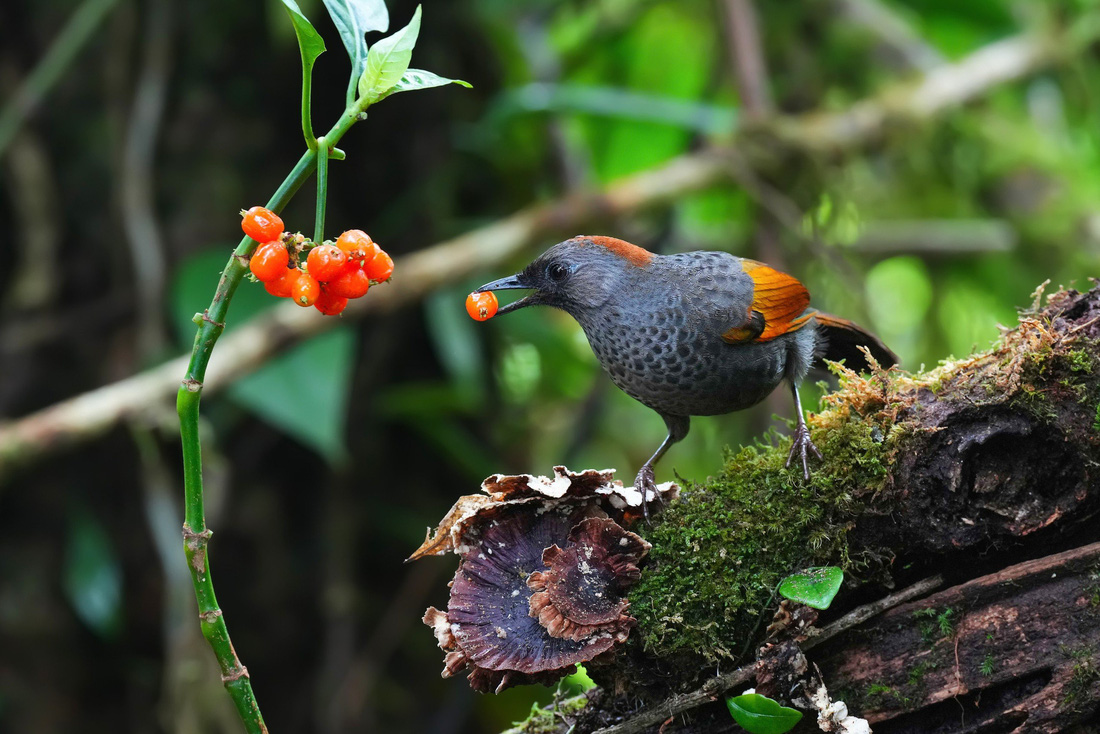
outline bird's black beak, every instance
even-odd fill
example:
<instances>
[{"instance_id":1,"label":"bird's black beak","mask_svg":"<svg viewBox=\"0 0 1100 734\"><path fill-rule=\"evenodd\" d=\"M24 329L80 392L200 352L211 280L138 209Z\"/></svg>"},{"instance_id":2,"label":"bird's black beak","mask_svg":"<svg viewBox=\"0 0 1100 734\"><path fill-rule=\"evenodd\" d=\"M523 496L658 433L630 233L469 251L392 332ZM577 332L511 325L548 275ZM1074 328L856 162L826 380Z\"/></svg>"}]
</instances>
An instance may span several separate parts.
<instances>
[{"instance_id":1,"label":"bird's black beak","mask_svg":"<svg viewBox=\"0 0 1100 734\"><path fill-rule=\"evenodd\" d=\"M499 279L478 287L475 292L480 292L517 289L527 289L534 288L525 281L523 273L514 275ZM540 302L538 290L514 302L500 307L496 315L502 315L530 305L534 305Z\"/></svg>"}]
</instances>

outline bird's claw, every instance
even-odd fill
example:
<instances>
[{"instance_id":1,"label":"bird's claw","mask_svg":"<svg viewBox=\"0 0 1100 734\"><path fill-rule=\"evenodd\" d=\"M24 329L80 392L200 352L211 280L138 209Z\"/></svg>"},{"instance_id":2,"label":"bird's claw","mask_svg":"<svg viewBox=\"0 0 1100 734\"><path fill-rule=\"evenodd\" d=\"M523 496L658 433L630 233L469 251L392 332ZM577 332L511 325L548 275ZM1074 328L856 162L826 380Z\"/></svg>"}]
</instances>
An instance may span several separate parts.
<instances>
[{"instance_id":1,"label":"bird's claw","mask_svg":"<svg viewBox=\"0 0 1100 734\"><path fill-rule=\"evenodd\" d=\"M659 494L656 487L655 480L655 473L652 465L646 464L639 470L633 486L640 492L643 513L647 527L650 525L650 517L648 506L650 498L659 499Z\"/></svg>"},{"instance_id":2,"label":"bird's claw","mask_svg":"<svg viewBox=\"0 0 1100 734\"><path fill-rule=\"evenodd\" d=\"M793 437L790 452L787 460L785 466L790 467L791 462L796 455L800 457L801 463L803 469L804 479L808 481L810 477L807 452L811 452L816 456L818 460L822 460L822 455L810 438L810 433L808 427L805 423L800 423L797 427Z\"/></svg>"}]
</instances>

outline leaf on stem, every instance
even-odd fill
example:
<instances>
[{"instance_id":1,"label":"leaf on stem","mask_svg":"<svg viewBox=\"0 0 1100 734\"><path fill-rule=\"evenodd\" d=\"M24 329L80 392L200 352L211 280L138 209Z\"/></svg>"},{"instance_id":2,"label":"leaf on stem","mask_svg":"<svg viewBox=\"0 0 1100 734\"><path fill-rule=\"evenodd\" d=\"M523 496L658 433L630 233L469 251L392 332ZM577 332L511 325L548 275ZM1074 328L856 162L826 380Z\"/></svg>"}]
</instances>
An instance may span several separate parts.
<instances>
[{"instance_id":1,"label":"leaf on stem","mask_svg":"<svg viewBox=\"0 0 1100 734\"><path fill-rule=\"evenodd\" d=\"M396 84L379 98L406 91L412 91L443 86L450 84L457 84L467 88L472 88L471 84L462 80L446 78L425 70L413 69L407 69Z\"/></svg>"},{"instance_id":2,"label":"leaf on stem","mask_svg":"<svg viewBox=\"0 0 1100 734\"><path fill-rule=\"evenodd\" d=\"M293 25L301 51L303 68L307 69L311 68L317 57L326 51L324 41L300 9L295 0L282 0Z\"/></svg>"},{"instance_id":3,"label":"leaf on stem","mask_svg":"<svg viewBox=\"0 0 1100 734\"><path fill-rule=\"evenodd\" d=\"M389 18L387 9L383 0L324 0L325 5L334 24L337 28L352 63L352 79L359 78L366 63L369 48L364 37L367 32L376 31L385 32L389 26Z\"/></svg>"},{"instance_id":4,"label":"leaf on stem","mask_svg":"<svg viewBox=\"0 0 1100 734\"><path fill-rule=\"evenodd\" d=\"M421 22L421 8L419 4L408 25L391 35L380 40L371 47L367 56L366 66L358 82L359 97L371 104L380 99L400 81L407 71L418 36Z\"/></svg>"},{"instance_id":5,"label":"leaf on stem","mask_svg":"<svg viewBox=\"0 0 1100 734\"><path fill-rule=\"evenodd\" d=\"M763 695L751 693L725 699L732 716L739 726L751 734L783 734L793 728L802 719L802 713L794 709L786 707Z\"/></svg>"},{"instance_id":6,"label":"leaf on stem","mask_svg":"<svg viewBox=\"0 0 1100 734\"><path fill-rule=\"evenodd\" d=\"M781 581L778 588L779 594L785 598L814 608L823 610L829 607L840 588L843 578L843 571L839 568L831 566L827 567L812 567L791 575Z\"/></svg>"}]
</instances>

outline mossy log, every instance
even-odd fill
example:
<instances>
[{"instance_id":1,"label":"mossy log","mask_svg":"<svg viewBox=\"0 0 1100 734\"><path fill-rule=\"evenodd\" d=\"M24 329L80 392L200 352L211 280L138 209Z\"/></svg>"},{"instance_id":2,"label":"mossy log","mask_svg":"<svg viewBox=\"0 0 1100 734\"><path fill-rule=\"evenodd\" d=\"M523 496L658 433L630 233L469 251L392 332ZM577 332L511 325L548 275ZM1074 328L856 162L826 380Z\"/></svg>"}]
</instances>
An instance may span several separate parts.
<instances>
[{"instance_id":1,"label":"mossy log","mask_svg":"<svg viewBox=\"0 0 1100 734\"><path fill-rule=\"evenodd\" d=\"M819 625L914 581L939 574L944 589L864 622L806 653L833 695L878 732L1053 732L1100 724L1100 456L1100 286L1084 294L1066 289L1033 304L992 350L915 375L892 369L861 376L841 369L841 386L811 420L813 438L825 457L808 482L785 467L787 441L743 449L729 457L720 476L688 486L651 529L638 529L653 545L640 581L628 594L638 627L613 662L588 668L600 688L589 693L586 705L566 716L529 722L528 731L615 731L707 732L736 731L721 700L731 680L752 682L753 676L728 676L770 648L765 633L778 605L773 591L781 577L807 566L834 564L846 568L847 584ZM702 706L676 703L676 694L701 690L714 700ZM812 713L795 731L817 730Z\"/></svg>"}]
</instances>

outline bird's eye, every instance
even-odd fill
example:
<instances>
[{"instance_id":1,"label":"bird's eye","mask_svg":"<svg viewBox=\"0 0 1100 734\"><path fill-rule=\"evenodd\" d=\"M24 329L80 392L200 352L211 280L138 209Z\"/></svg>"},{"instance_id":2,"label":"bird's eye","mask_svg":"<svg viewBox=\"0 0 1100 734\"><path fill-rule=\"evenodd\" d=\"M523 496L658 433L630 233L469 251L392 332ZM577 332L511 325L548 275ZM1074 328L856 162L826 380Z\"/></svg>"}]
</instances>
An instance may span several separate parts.
<instances>
[{"instance_id":1,"label":"bird's eye","mask_svg":"<svg viewBox=\"0 0 1100 734\"><path fill-rule=\"evenodd\" d=\"M562 282L569 274L569 268L561 263L552 263L547 268L547 276L554 282Z\"/></svg>"}]
</instances>

